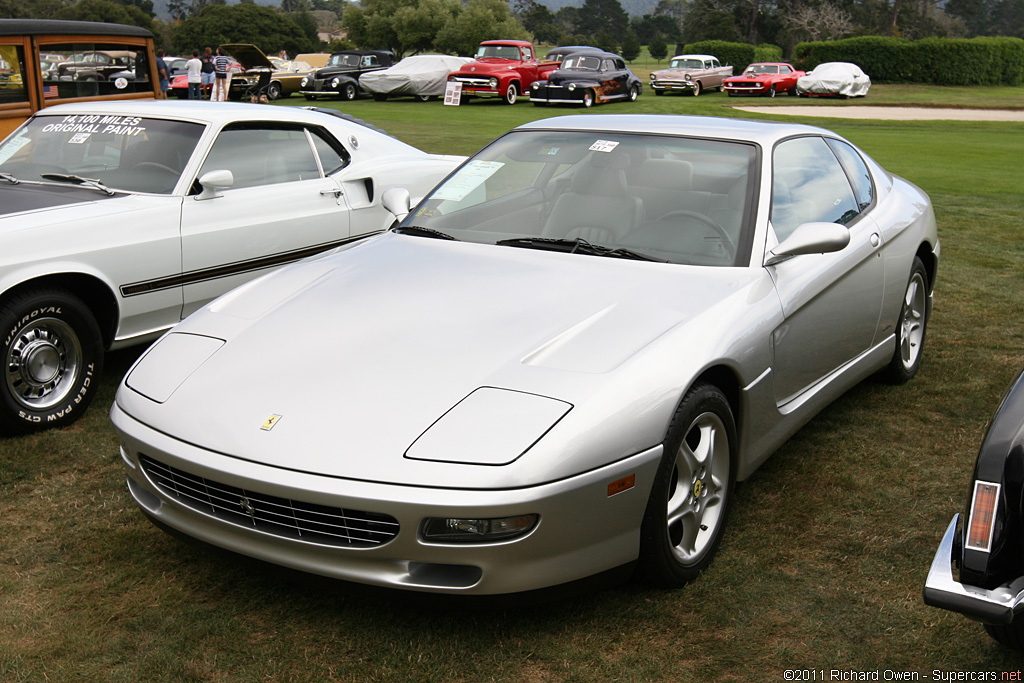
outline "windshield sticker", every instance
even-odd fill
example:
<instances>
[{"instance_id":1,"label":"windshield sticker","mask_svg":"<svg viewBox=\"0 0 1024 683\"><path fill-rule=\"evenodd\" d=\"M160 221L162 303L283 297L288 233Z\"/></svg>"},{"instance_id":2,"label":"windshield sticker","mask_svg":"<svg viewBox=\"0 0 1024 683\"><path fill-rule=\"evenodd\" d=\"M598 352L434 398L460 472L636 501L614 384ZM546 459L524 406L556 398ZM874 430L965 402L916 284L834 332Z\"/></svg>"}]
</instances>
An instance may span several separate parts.
<instances>
[{"instance_id":1,"label":"windshield sticker","mask_svg":"<svg viewBox=\"0 0 1024 683\"><path fill-rule=\"evenodd\" d=\"M122 90L126 88L128 84L127 78L120 77L115 80L114 84L116 88Z\"/></svg>"},{"instance_id":2,"label":"windshield sticker","mask_svg":"<svg viewBox=\"0 0 1024 683\"><path fill-rule=\"evenodd\" d=\"M539 155L546 155L553 156L557 155L560 149L559 147L550 147L548 148L543 148L539 151Z\"/></svg>"},{"instance_id":3,"label":"windshield sticker","mask_svg":"<svg viewBox=\"0 0 1024 683\"><path fill-rule=\"evenodd\" d=\"M18 152L18 151L31 142L30 138L24 136L24 130L14 138L7 141L0 152L0 164L4 163Z\"/></svg>"},{"instance_id":4,"label":"windshield sticker","mask_svg":"<svg viewBox=\"0 0 1024 683\"><path fill-rule=\"evenodd\" d=\"M589 150L608 153L612 152L619 144L619 142L615 141L598 140L590 146Z\"/></svg>"},{"instance_id":5,"label":"windshield sticker","mask_svg":"<svg viewBox=\"0 0 1024 683\"><path fill-rule=\"evenodd\" d=\"M138 125L144 121L139 117L133 117L110 115L106 116L94 115L70 115L65 117L58 123L52 123L45 125L40 131L44 133L87 133L91 134L95 133L129 137L137 136L145 131L146 127Z\"/></svg>"},{"instance_id":6,"label":"windshield sticker","mask_svg":"<svg viewBox=\"0 0 1024 683\"><path fill-rule=\"evenodd\" d=\"M460 201L480 186L497 171L505 165L501 162L476 160L469 163L457 172L455 176L448 180L431 198L435 199Z\"/></svg>"},{"instance_id":7,"label":"windshield sticker","mask_svg":"<svg viewBox=\"0 0 1024 683\"><path fill-rule=\"evenodd\" d=\"M93 133L77 133L68 140L68 144L82 144L86 142Z\"/></svg>"}]
</instances>

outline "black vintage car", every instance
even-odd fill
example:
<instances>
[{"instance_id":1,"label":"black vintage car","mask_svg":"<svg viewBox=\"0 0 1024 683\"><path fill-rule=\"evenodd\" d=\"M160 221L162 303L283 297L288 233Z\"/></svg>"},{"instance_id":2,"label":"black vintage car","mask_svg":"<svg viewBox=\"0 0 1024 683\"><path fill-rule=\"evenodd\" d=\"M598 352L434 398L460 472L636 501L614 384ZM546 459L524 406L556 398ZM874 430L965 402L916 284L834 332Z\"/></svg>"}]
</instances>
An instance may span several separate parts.
<instances>
[{"instance_id":1,"label":"black vintage car","mask_svg":"<svg viewBox=\"0 0 1024 683\"><path fill-rule=\"evenodd\" d=\"M924 588L924 600L927 604L960 613L983 623L986 631L999 643L1024 651L1024 370L1022 370L1002 400L990 424L977 457L968 498L966 518L961 525L961 514L955 515L948 526L934 558ZM959 568L959 576L954 578L953 565Z\"/></svg>"},{"instance_id":2,"label":"black vintage car","mask_svg":"<svg viewBox=\"0 0 1024 683\"><path fill-rule=\"evenodd\" d=\"M570 54L564 58L559 69L550 73L547 80L535 82L530 88L530 99L536 107L549 104L573 104L589 107L596 103L623 101L635 101L642 91L642 82L627 67L622 57L610 53L588 51Z\"/></svg>"},{"instance_id":3,"label":"black vintage car","mask_svg":"<svg viewBox=\"0 0 1024 683\"><path fill-rule=\"evenodd\" d=\"M360 87L358 80L360 75L390 67L394 62L394 54L389 51L365 50L349 50L331 54L327 64L302 80L299 92L309 100L325 97L339 97L345 100L352 100L364 92Z\"/></svg>"}]
</instances>

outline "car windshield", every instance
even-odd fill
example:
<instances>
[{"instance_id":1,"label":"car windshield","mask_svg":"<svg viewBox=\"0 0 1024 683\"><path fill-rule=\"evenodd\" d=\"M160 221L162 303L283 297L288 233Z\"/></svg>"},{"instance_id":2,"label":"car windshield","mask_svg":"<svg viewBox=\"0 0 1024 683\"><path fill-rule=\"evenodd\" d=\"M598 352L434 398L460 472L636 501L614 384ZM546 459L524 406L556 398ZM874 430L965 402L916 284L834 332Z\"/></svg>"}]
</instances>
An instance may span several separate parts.
<instances>
[{"instance_id":1,"label":"car windshield","mask_svg":"<svg viewBox=\"0 0 1024 683\"><path fill-rule=\"evenodd\" d=\"M596 71L600 69L601 59L597 57L575 55L577 56L571 56L565 59L562 64L563 69L581 70Z\"/></svg>"},{"instance_id":2,"label":"car windshield","mask_svg":"<svg viewBox=\"0 0 1024 683\"><path fill-rule=\"evenodd\" d=\"M751 65L746 71L746 73L753 74L779 74L779 67L776 65Z\"/></svg>"},{"instance_id":3,"label":"car windshield","mask_svg":"<svg viewBox=\"0 0 1024 683\"><path fill-rule=\"evenodd\" d=\"M43 175L56 174L73 176L95 180L112 189L136 192L167 194L173 191L204 129L202 124L160 119L115 115L80 114L76 115L42 115L32 118L0 145L0 171L22 181L53 181Z\"/></svg>"},{"instance_id":4,"label":"car windshield","mask_svg":"<svg viewBox=\"0 0 1024 683\"><path fill-rule=\"evenodd\" d=\"M691 69L699 69L703 68L703 61L696 59L673 59L670 64L670 68Z\"/></svg>"},{"instance_id":5,"label":"car windshield","mask_svg":"<svg viewBox=\"0 0 1024 683\"><path fill-rule=\"evenodd\" d=\"M714 266L735 266L749 260L758 150L754 144L658 135L554 131L513 131L486 147L431 193L403 223L403 233L427 235L411 228L421 228L463 241L522 247L551 248L555 245L585 245L586 249L562 249L582 254L619 255L626 252L674 263Z\"/></svg>"},{"instance_id":6,"label":"car windshield","mask_svg":"<svg viewBox=\"0 0 1024 683\"><path fill-rule=\"evenodd\" d=\"M476 55L476 59L485 58L496 58L520 60L520 51L517 46L495 45L480 46Z\"/></svg>"},{"instance_id":7,"label":"car windshield","mask_svg":"<svg viewBox=\"0 0 1024 683\"><path fill-rule=\"evenodd\" d=\"M336 54L331 56L328 63L328 66L333 67L345 66L358 67L360 63L360 56L351 54L347 55Z\"/></svg>"}]
</instances>

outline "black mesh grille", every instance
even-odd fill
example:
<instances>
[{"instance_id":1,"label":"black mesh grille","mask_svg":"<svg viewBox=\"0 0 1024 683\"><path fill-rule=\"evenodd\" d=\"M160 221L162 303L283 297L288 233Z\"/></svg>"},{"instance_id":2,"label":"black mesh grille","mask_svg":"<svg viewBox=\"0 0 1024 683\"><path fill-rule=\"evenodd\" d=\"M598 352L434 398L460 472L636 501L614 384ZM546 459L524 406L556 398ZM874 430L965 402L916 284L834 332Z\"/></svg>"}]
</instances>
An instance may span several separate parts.
<instances>
[{"instance_id":1,"label":"black mesh grille","mask_svg":"<svg viewBox=\"0 0 1024 683\"><path fill-rule=\"evenodd\" d=\"M166 495L196 511L239 526L256 529L269 534L325 545L362 548L378 546L388 542L397 535L399 528L397 520L389 515L327 506L282 498L224 484L188 473L160 462L143 454L139 459L147 476Z\"/></svg>"}]
</instances>

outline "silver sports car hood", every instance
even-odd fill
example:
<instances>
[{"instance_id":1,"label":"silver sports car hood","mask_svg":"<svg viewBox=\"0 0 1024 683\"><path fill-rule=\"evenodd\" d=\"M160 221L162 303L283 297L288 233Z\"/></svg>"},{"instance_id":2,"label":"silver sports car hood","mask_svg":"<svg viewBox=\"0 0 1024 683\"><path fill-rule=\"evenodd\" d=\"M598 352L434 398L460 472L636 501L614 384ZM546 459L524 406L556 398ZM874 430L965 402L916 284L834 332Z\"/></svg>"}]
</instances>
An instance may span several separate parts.
<instances>
[{"instance_id":1,"label":"silver sports car hood","mask_svg":"<svg viewBox=\"0 0 1024 683\"><path fill-rule=\"evenodd\" d=\"M119 405L138 420L200 447L265 464L347 478L425 484L443 461L478 470L530 459L532 445L566 416L588 410L587 404L643 347L741 289L742 269L704 268L620 260L586 256L437 240L389 233L333 255L286 268L227 295L185 321L150 349L128 376L118 396ZM481 430L494 434L490 450L468 446L464 439L480 444Z\"/></svg>"}]
</instances>

